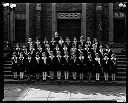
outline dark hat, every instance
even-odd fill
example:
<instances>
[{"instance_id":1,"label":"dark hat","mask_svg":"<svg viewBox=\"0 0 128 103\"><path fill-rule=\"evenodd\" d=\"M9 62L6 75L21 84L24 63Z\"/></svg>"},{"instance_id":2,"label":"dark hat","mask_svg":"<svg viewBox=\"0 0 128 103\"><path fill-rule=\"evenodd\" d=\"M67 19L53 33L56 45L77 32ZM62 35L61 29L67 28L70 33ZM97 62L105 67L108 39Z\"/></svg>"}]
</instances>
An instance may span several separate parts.
<instances>
[{"instance_id":1,"label":"dark hat","mask_svg":"<svg viewBox=\"0 0 128 103\"><path fill-rule=\"evenodd\" d=\"M91 54L91 52L88 52L88 54Z\"/></svg>"},{"instance_id":2,"label":"dark hat","mask_svg":"<svg viewBox=\"0 0 128 103\"><path fill-rule=\"evenodd\" d=\"M39 52L37 52L36 55L39 55Z\"/></svg>"},{"instance_id":3,"label":"dark hat","mask_svg":"<svg viewBox=\"0 0 128 103\"><path fill-rule=\"evenodd\" d=\"M62 52L58 51L57 50L57 54L60 54Z\"/></svg>"},{"instance_id":4,"label":"dark hat","mask_svg":"<svg viewBox=\"0 0 128 103\"><path fill-rule=\"evenodd\" d=\"M23 54L23 52L20 52L20 54Z\"/></svg>"},{"instance_id":5,"label":"dark hat","mask_svg":"<svg viewBox=\"0 0 128 103\"><path fill-rule=\"evenodd\" d=\"M29 55L31 55L30 51L28 54Z\"/></svg>"},{"instance_id":6,"label":"dark hat","mask_svg":"<svg viewBox=\"0 0 128 103\"><path fill-rule=\"evenodd\" d=\"M83 55L83 52L78 53Z\"/></svg>"},{"instance_id":7,"label":"dark hat","mask_svg":"<svg viewBox=\"0 0 128 103\"><path fill-rule=\"evenodd\" d=\"M116 57L116 55L114 54L112 54L111 57Z\"/></svg>"},{"instance_id":8,"label":"dark hat","mask_svg":"<svg viewBox=\"0 0 128 103\"><path fill-rule=\"evenodd\" d=\"M108 56L107 52L106 54L105 52L104 56Z\"/></svg>"},{"instance_id":9,"label":"dark hat","mask_svg":"<svg viewBox=\"0 0 128 103\"><path fill-rule=\"evenodd\" d=\"M97 52L95 55L99 55Z\"/></svg>"}]
</instances>

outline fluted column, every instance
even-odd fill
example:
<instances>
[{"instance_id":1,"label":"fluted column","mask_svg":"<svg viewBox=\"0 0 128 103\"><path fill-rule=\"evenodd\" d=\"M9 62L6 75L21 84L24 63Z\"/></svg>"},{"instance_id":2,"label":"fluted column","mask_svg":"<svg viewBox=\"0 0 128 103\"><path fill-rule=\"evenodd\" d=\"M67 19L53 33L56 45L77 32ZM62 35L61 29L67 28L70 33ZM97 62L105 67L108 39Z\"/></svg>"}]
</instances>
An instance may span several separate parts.
<instances>
[{"instance_id":1,"label":"fluted column","mask_svg":"<svg viewBox=\"0 0 128 103\"><path fill-rule=\"evenodd\" d=\"M29 3L26 3L26 43L28 41L29 35Z\"/></svg>"},{"instance_id":2,"label":"fluted column","mask_svg":"<svg viewBox=\"0 0 128 103\"><path fill-rule=\"evenodd\" d=\"M82 3L82 10L81 23L81 34L84 38L85 41L86 39L86 3Z\"/></svg>"},{"instance_id":3,"label":"fluted column","mask_svg":"<svg viewBox=\"0 0 128 103\"><path fill-rule=\"evenodd\" d=\"M113 3L109 3L109 42L113 43Z\"/></svg>"},{"instance_id":4,"label":"fluted column","mask_svg":"<svg viewBox=\"0 0 128 103\"><path fill-rule=\"evenodd\" d=\"M56 3L52 3L52 37L53 35L57 30L57 26L56 13Z\"/></svg>"},{"instance_id":5,"label":"fluted column","mask_svg":"<svg viewBox=\"0 0 128 103\"><path fill-rule=\"evenodd\" d=\"M101 41L102 37L102 4L100 3L96 3L96 27L97 39Z\"/></svg>"},{"instance_id":6,"label":"fluted column","mask_svg":"<svg viewBox=\"0 0 128 103\"><path fill-rule=\"evenodd\" d=\"M37 3L36 8L36 37L39 38L41 37L41 3Z\"/></svg>"}]
</instances>

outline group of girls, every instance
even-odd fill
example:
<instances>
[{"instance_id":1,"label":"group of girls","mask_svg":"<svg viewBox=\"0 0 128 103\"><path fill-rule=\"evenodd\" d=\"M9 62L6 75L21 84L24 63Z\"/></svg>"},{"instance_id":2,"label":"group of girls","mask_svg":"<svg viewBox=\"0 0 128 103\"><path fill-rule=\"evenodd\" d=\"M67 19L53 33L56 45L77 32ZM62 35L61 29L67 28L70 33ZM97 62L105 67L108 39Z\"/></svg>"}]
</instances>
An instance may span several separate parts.
<instances>
[{"instance_id":1,"label":"group of girls","mask_svg":"<svg viewBox=\"0 0 128 103\"><path fill-rule=\"evenodd\" d=\"M117 72L117 63L116 56L112 51L107 44L105 48L103 48L101 43L95 38L94 37L91 41L90 37L87 37L87 41L85 41L83 36L80 37L80 41L75 38L75 36L72 42L67 36L65 42L60 36L59 38L57 31L51 41L48 41L46 37L42 42L38 39L34 42L30 37L27 43L21 47L19 44L17 44L12 56L12 71L14 75L14 79L18 79L17 77L17 73L19 73L20 77L19 79L24 79L24 74L28 75L28 80L31 80L33 76L37 80L41 80L45 81L49 78L52 80L58 80L60 83L64 76L64 80L67 81L71 79L74 80L79 80L77 79L84 80L85 78L83 77L88 77L86 78L89 82L92 78L92 74L93 75L95 76L95 80L98 81L100 80L100 76L103 75L105 81L108 81L108 76L111 75L113 83L114 81L115 83L115 76Z\"/></svg>"}]
</instances>

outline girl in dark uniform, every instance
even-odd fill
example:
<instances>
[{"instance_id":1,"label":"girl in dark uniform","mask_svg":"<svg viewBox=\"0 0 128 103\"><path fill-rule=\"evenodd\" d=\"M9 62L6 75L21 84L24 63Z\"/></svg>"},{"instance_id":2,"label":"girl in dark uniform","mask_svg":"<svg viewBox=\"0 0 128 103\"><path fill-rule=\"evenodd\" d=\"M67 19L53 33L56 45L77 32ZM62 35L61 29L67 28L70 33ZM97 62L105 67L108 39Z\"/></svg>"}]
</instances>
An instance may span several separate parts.
<instances>
[{"instance_id":1,"label":"girl in dark uniform","mask_svg":"<svg viewBox=\"0 0 128 103\"><path fill-rule=\"evenodd\" d=\"M104 54L103 63L103 69L105 81L108 81L108 74L110 71L110 64L111 62L109 58L108 59L108 54L106 53Z\"/></svg>"},{"instance_id":2,"label":"girl in dark uniform","mask_svg":"<svg viewBox=\"0 0 128 103\"><path fill-rule=\"evenodd\" d=\"M64 71L65 81L68 81L69 73L70 64L68 63L70 63L69 59L70 61L68 54L68 52L65 52L65 55L63 56L63 60L62 60L64 65L63 66Z\"/></svg>"},{"instance_id":3,"label":"girl in dark uniform","mask_svg":"<svg viewBox=\"0 0 128 103\"><path fill-rule=\"evenodd\" d=\"M40 44L37 49L37 52L39 52L39 56L42 57L43 49Z\"/></svg>"},{"instance_id":4,"label":"girl in dark uniform","mask_svg":"<svg viewBox=\"0 0 128 103\"><path fill-rule=\"evenodd\" d=\"M89 36L88 38L87 36L87 41L86 42L89 48L91 49L92 47L92 43Z\"/></svg>"},{"instance_id":5,"label":"girl in dark uniform","mask_svg":"<svg viewBox=\"0 0 128 103\"><path fill-rule=\"evenodd\" d=\"M111 67L112 79L113 82L117 82L115 80L115 78L117 71L117 62L116 55L114 54L112 54L111 59Z\"/></svg>"},{"instance_id":6,"label":"girl in dark uniform","mask_svg":"<svg viewBox=\"0 0 128 103\"><path fill-rule=\"evenodd\" d=\"M43 81L46 81L47 77L47 60L46 53L44 51L42 54L42 63L41 61L42 66L41 64L42 69L42 73Z\"/></svg>"},{"instance_id":7,"label":"girl in dark uniform","mask_svg":"<svg viewBox=\"0 0 128 103\"><path fill-rule=\"evenodd\" d=\"M99 51L99 48L100 44L96 38L93 39L93 45L94 43L96 47Z\"/></svg>"},{"instance_id":8,"label":"girl in dark uniform","mask_svg":"<svg viewBox=\"0 0 128 103\"><path fill-rule=\"evenodd\" d=\"M94 62L91 55L91 52L88 52L87 63L87 71L89 76L88 79L90 82L91 78L91 77L94 72L93 68L94 70Z\"/></svg>"},{"instance_id":9,"label":"girl in dark uniform","mask_svg":"<svg viewBox=\"0 0 128 103\"><path fill-rule=\"evenodd\" d=\"M23 52L23 56L24 56L26 60L27 56L28 52L27 54L27 49L25 45L23 45L22 48L21 52L22 51Z\"/></svg>"},{"instance_id":10,"label":"girl in dark uniform","mask_svg":"<svg viewBox=\"0 0 128 103\"><path fill-rule=\"evenodd\" d=\"M76 80L76 77L77 73L76 75L77 67L77 58L75 54L73 52L72 54L70 62L72 64L70 66L72 67L70 67L72 72L73 78L73 80Z\"/></svg>"},{"instance_id":11,"label":"girl in dark uniform","mask_svg":"<svg viewBox=\"0 0 128 103\"><path fill-rule=\"evenodd\" d=\"M32 38L29 38L27 44L27 50L29 51L30 50L30 46L33 45Z\"/></svg>"},{"instance_id":12,"label":"girl in dark uniform","mask_svg":"<svg viewBox=\"0 0 128 103\"><path fill-rule=\"evenodd\" d=\"M39 80L39 75L40 77L39 73L40 75L40 68L41 70L40 65L40 59L39 52L37 52L36 55L35 59L36 57L36 79Z\"/></svg>"},{"instance_id":13,"label":"girl in dark uniform","mask_svg":"<svg viewBox=\"0 0 128 103\"><path fill-rule=\"evenodd\" d=\"M20 72L19 70L20 74L20 79L23 79L25 70L26 69L25 66L25 58L23 57L23 53L21 51L19 58L19 68Z\"/></svg>"},{"instance_id":14,"label":"girl in dark uniform","mask_svg":"<svg viewBox=\"0 0 128 103\"><path fill-rule=\"evenodd\" d=\"M37 37L35 44L35 48L36 50L39 46L40 44L41 46L41 43Z\"/></svg>"},{"instance_id":15,"label":"girl in dark uniform","mask_svg":"<svg viewBox=\"0 0 128 103\"><path fill-rule=\"evenodd\" d=\"M58 35L58 32L55 32L54 37L54 39L58 45L58 42L60 39Z\"/></svg>"},{"instance_id":16,"label":"girl in dark uniform","mask_svg":"<svg viewBox=\"0 0 128 103\"><path fill-rule=\"evenodd\" d=\"M60 55L60 51L58 51L57 56L57 78L59 82L61 79L61 75L62 67L61 69L62 65L62 56Z\"/></svg>"},{"instance_id":17,"label":"girl in dark uniform","mask_svg":"<svg viewBox=\"0 0 128 103\"><path fill-rule=\"evenodd\" d=\"M51 48L52 52L55 47L56 43L53 37L52 38L52 39L50 43L50 50Z\"/></svg>"},{"instance_id":18,"label":"girl in dark uniform","mask_svg":"<svg viewBox=\"0 0 128 103\"><path fill-rule=\"evenodd\" d=\"M28 53L28 55L26 65L27 63L26 67L27 65L27 70L26 71L28 76L28 80L32 79L31 78L32 70L32 58L30 53Z\"/></svg>"},{"instance_id":19,"label":"girl in dark uniform","mask_svg":"<svg viewBox=\"0 0 128 103\"><path fill-rule=\"evenodd\" d=\"M58 51L60 51L60 49L57 43L56 46L53 51L54 56L56 56Z\"/></svg>"},{"instance_id":20,"label":"girl in dark uniform","mask_svg":"<svg viewBox=\"0 0 128 103\"><path fill-rule=\"evenodd\" d=\"M99 56L102 60L104 57L104 51L102 47L102 45L99 46L99 52L98 50Z\"/></svg>"},{"instance_id":21,"label":"girl in dark uniform","mask_svg":"<svg viewBox=\"0 0 128 103\"><path fill-rule=\"evenodd\" d=\"M70 39L67 37L66 38L65 44L66 44L68 49L68 53L69 57L71 57L70 53L71 45L72 47Z\"/></svg>"},{"instance_id":22,"label":"girl in dark uniform","mask_svg":"<svg viewBox=\"0 0 128 103\"><path fill-rule=\"evenodd\" d=\"M92 59L95 60L95 56L96 58L95 54L98 53L98 50L95 44L92 44L92 49L90 51L92 55Z\"/></svg>"},{"instance_id":23,"label":"girl in dark uniform","mask_svg":"<svg viewBox=\"0 0 128 103\"><path fill-rule=\"evenodd\" d=\"M19 43L17 44L16 45L15 51L17 56L18 57L19 57L21 50Z\"/></svg>"},{"instance_id":24,"label":"girl in dark uniform","mask_svg":"<svg viewBox=\"0 0 128 103\"><path fill-rule=\"evenodd\" d=\"M99 81L100 78L100 74L102 70L100 69L102 68L101 65L102 67L101 63L102 65L101 60L99 57L99 55L100 54L96 53L96 57L94 63L94 67L96 75L96 81Z\"/></svg>"},{"instance_id":25,"label":"girl in dark uniform","mask_svg":"<svg viewBox=\"0 0 128 103\"><path fill-rule=\"evenodd\" d=\"M61 36L59 42L58 40L58 45L60 49L61 53L64 45L64 42Z\"/></svg>"},{"instance_id":26,"label":"girl in dark uniform","mask_svg":"<svg viewBox=\"0 0 128 103\"><path fill-rule=\"evenodd\" d=\"M85 59L87 60L88 56L89 49L87 44L85 44L85 48L83 50L83 54Z\"/></svg>"},{"instance_id":27,"label":"girl in dark uniform","mask_svg":"<svg viewBox=\"0 0 128 103\"><path fill-rule=\"evenodd\" d=\"M74 54L77 55L77 47L76 49L75 44L73 44L71 49L70 50L70 54Z\"/></svg>"},{"instance_id":28,"label":"girl in dark uniform","mask_svg":"<svg viewBox=\"0 0 128 103\"><path fill-rule=\"evenodd\" d=\"M51 51L50 46L48 43L46 46L45 52L47 57L50 56Z\"/></svg>"},{"instance_id":29,"label":"girl in dark uniform","mask_svg":"<svg viewBox=\"0 0 128 103\"><path fill-rule=\"evenodd\" d=\"M81 45L79 45L77 51L77 57L81 56L80 55L81 52L82 54L84 50L83 50Z\"/></svg>"},{"instance_id":30,"label":"girl in dark uniform","mask_svg":"<svg viewBox=\"0 0 128 103\"><path fill-rule=\"evenodd\" d=\"M51 54L48 58L49 69L50 75L50 79L53 80L54 78L54 66L53 61L54 57L53 52L52 50L51 53L49 54Z\"/></svg>"},{"instance_id":31,"label":"girl in dark uniform","mask_svg":"<svg viewBox=\"0 0 128 103\"><path fill-rule=\"evenodd\" d=\"M72 44L76 47L74 48L78 48L78 45L76 37L74 37Z\"/></svg>"},{"instance_id":32,"label":"girl in dark uniform","mask_svg":"<svg viewBox=\"0 0 128 103\"><path fill-rule=\"evenodd\" d=\"M44 46L42 47L46 48L46 45L49 44L49 43L46 37L45 36L43 44Z\"/></svg>"},{"instance_id":33,"label":"girl in dark uniform","mask_svg":"<svg viewBox=\"0 0 128 103\"><path fill-rule=\"evenodd\" d=\"M112 51L107 44L106 47L105 53L109 54L108 55L108 58L111 59Z\"/></svg>"},{"instance_id":34,"label":"girl in dark uniform","mask_svg":"<svg viewBox=\"0 0 128 103\"><path fill-rule=\"evenodd\" d=\"M19 67L18 60L18 56L17 58L15 51L12 56L12 70L14 77L14 79L17 79L17 74Z\"/></svg>"},{"instance_id":35,"label":"girl in dark uniform","mask_svg":"<svg viewBox=\"0 0 128 103\"><path fill-rule=\"evenodd\" d=\"M64 57L65 53L68 53L68 48L66 44L64 44L64 46L61 53L62 53L62 57L63 55Z\"/></svg>"},{"instance_id":36,"label":"girl in dark uniform","mask_svg":"<svg viewBox=\"0 0 128 103\"><path fill-rule=\"evenodd\" d=\"M78 44L79 46L80 44L83 50L85 47L85 42L83 36L82 37L81 35L80 40Z\"/></svg>"},{"instance_id":37,"label":"girl in dark uniform","mask_svg":"<svg viewBox=\"0 0 128 103\"><path fill-rule=\"evenodd\" d=\"M79 70L80 76L80 80L83 80L85 69L85 64L84 57L82 52L80 52L79 61Z\"/></svg>"}]
</instances>

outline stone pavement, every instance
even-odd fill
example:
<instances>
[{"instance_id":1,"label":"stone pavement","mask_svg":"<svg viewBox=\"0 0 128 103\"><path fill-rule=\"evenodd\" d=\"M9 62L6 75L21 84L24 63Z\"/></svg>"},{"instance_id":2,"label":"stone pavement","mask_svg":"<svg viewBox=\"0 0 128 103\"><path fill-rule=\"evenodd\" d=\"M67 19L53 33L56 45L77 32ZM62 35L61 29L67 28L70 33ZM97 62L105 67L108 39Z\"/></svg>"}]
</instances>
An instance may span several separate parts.
<instances>
[{"instance_id":1,"label":"stone pavement","mask_svg":"<svg viewBox=\"0 0 128 103\"><path fill-rule=\"evenodd\" d=\"M88 86L90 85L85 86L87 85L53 85L29 84L5 84L4 87L4 97L3 101L55 101L71 101L75 100L80 101L78 100L91 101L100 100L104 101L109 101L126 102L126 87L124 86L105 86L95 85L97 86L92 85Z\"/></svg>"}]
</instances>

